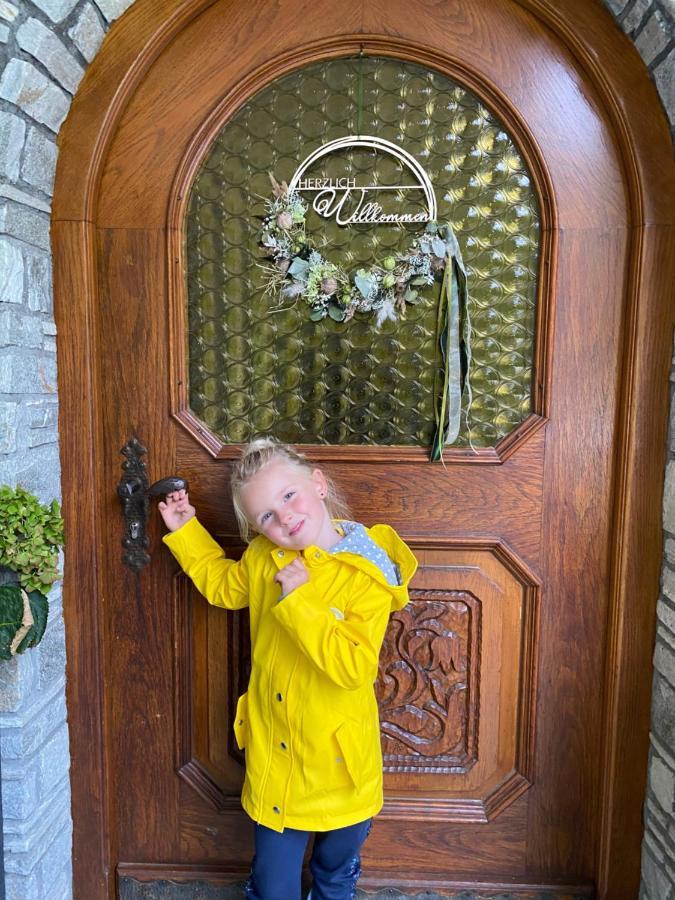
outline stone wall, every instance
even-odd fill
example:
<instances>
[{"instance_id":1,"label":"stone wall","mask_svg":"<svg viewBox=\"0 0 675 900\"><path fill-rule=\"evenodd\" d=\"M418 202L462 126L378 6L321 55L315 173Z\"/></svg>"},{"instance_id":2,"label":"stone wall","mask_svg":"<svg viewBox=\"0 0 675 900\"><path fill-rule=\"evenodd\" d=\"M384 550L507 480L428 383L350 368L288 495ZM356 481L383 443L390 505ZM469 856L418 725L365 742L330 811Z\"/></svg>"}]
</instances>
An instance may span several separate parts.
<instances>
[{"instance_id":1,"label":"stone wall","mask_svg":"<svg viewBox=\"0 0 675 900\"><path fill-rule=\"evenodd\" d=\"M642 879L640 900L675 900L675 346L671 375L670 411L668 457L666 472L663 517L665 548L662 576L662 592L657 604L657 621L652 688L652 722L650 734L648 781L644 810L645 829L642 850Z\"/></svg>"},{"instance_id":2,"label":"stone wall","mask_svg":"<svg viewBox=\"0 0 675 900\"><path fill-rule=\"evenodd\" d=\"M0 1L0 59L4 56L0 81L0 483L21 484L46 501L60 496L56 378L56 332L53 316L49 227L50 205L57 152L55 140L86 67L95 54L111 22L130 4L121 0L36 0L32 2ZM50 593L51 610L48 628L40 646L9 662L0 662L0 742L6 893L9 900L68 900L72 895L72 828L70 811L69 750L65 700L65 647L60 585Z\"/></svg>"},{"instance_id":3,"label":"stone wall","mask_svg":"<svg viewBox=\"0 0 675 900\"><path fill-rule=\"evenodd\" d=\"M666 471L663 513L664 539L665 543L662 576L662 593L658 600L652 690L652 713L647 790L643 814L645 827L642 849L642 876L639 900L675 900L675 352L674 348L670 401L669 454ZM623 31L633 40L655 83L671 124L671 133L675 134L675 0L605 0Z\"/></svg>"},{"instance_id":4,"label":"stone wall","mask_svg":"<svg viewBox=\"0 0 675 900\"><path fill-rule=\"evenodd\" d=\"M604 0L605 5L610 9L622 30L632 40L646 65L656 86L671 124L671 128L675 133L675 58L673 53L675 48L675 0Z\"/></svg>"},{"instance_id":5,"label":"stone wall","mask_svg":"<svg viewBox=\"0 0 675 900\"><path fill-rule=\"evenodd\" d=\"M22 484L45 501L60 494L56 381L56 339L52 307L49 218L56 154L56 137L87 64L93 59L110 25L133 0L0 0L0 327L0 483ZM41 647L0 666L0 748L7 897L11 900L68 900L72 894L68 732L66 725L64 631L59 587L50 593L51 621ZM671 405L670 458L667 471L664 524L667 534L663 595L659 600L654 679L654 713L644 849L642 899L653 900L675 899L673 871L668 862L674 851L673 788L675 779L675 427ZM672 124L675 112L673 50L673 0L605 0L620 25L635 42L656 83Z\"/></svg>"}]
</instances>

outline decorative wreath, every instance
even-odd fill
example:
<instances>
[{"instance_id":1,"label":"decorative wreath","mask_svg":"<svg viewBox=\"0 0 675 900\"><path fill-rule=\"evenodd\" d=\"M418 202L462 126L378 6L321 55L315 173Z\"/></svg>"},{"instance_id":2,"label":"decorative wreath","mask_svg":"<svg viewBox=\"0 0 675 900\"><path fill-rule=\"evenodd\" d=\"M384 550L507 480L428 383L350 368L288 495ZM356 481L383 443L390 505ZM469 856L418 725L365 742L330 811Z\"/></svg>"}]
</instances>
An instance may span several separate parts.
<instances>
[{"instance_id":1,"label":"decorative wreath","mask_svg":"<svg viewBox=\"0 0 675 900\"><path fill-rule=\"evenodd\" d=\"M305 227L308 206L296 191L289 191L286 182L279 183L270 175L274 197L265 201L266 213L259 236L259 244L271 264L263 266L267 278L266 291L280 299L300 299L310 307L309 319L316 322L328 316L338 322L348 322L357 312L375 313L378 328L387 319L396 320L398 315L404 316L406 305L421 302L420 290L442 279L449 259L461 259L455 235L448 223L429 222L423 234L414 238L407 253L389 256L367 268L360 268L350 275L339 265L325 258L307 237Z\"/></svg>"},{"instance_id":2,"label":"decorative wreath","mask_svg":"<svg viewBox=\"0 0 675 900\"><path fill-rule=\"evenodd\" d=\"M441 459L443 447L454 442L459 432L462 393L471 356L466 273L458 243L452 228L448 223L428 222L423 233L413 238L408 252L388 256L378 263L349 274L339 265L326 259L313 245L306 235L305 225L307 205L296 191L289 191L286 182L278 183L271 174L273 197L265 201L265 213L258 240L264 254L271 262L263 267L267 277L266 291L281 299L302 300L310 307L309 319L316 322L328 316L338 322L348 322L357 313L375 313L377 328L386 321L405 316L406 304L419 304L421 290L437 281L442 281L437 330L443 364L443 386L436 409L436 431L431 450L431 460Z\"/></svg>"}]
</instances>

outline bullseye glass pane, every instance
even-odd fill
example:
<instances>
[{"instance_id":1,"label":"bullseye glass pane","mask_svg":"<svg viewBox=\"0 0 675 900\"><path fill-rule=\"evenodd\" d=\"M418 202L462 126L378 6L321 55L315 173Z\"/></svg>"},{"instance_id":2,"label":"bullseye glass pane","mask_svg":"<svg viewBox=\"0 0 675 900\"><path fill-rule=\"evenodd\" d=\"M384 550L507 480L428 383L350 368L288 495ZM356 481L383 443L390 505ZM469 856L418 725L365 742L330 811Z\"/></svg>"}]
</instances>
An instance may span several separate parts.
<instances>
[{"instance_id":1,"label":"bullseye glass pane","mask_svg":"<svg viewBox=\"0 0 675 900\"><path fill-rule=\"evenodd\" d=\"M299 164L323 143L360 131L396 143L414 156L427 172L436 193L439 220L450 222L458 238L468 275L471 358L460 433L455 445L494 446L530 413L539 230L538 206L529 171L502 123L473 93L443 75L398 59L370 58L322 61L282 77L247 101L219 132L192 185L186 224L186 243L189 340L189 400L192 411L225 443L238 443L266 433L296 443L430 446L433 434L441 358L436 327L441 284L423 290L423 302L407 307L405 317L376 326L374 315L359 313L349 322L309 321L310 308L300 300L281 299L265 290L264 259L256 242L266 199L271 196L270 172L279 181L290 181ZM309 211L307 235L324 256L351 272L409 250L412 238L425 226L357 225L342 227ZM360 149L331 154L306 171L306 177L333 177L364 172L372 183L397 184L403 172L391 156Z\"/></svg>"}]
</instances>

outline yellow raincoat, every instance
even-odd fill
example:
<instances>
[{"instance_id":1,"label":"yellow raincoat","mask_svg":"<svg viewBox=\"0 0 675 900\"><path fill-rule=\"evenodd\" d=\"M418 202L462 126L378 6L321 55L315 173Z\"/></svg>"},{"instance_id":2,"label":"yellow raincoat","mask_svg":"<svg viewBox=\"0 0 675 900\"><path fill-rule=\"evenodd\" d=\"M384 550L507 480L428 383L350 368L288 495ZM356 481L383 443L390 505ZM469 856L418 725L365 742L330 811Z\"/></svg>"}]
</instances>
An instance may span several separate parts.
<instances>
[{"instance_id":1,"label":"yellow raincoat","mask_svg":"<svg viewBox=\"0 0 675 900\"><path fill-rule=\"evenodd\" d=\"M333 555L313 545L299 552L277 547L264 536L255 537L238 563L228 558L195 517L162 539L208 602L231 610L250 606L252 669L247 693L239 698L234 726L237 743L246 753L246 775L242 793L242 806L253 820L281 833L285 827L310 831L323 831L352 825L376 815L382 807L382 765L378 711L373 685L377 677L379 653L391 611L403 608L409 599L407 586L418 564L410 550L391 527L379 524L366 531L399 567L402 586L389 585L378 566L356 553L342 552ZM309 582L290 592L280 603L280 585L273 580L276 572L300 554L309 572Z\"/></svg>"}]
</instances>

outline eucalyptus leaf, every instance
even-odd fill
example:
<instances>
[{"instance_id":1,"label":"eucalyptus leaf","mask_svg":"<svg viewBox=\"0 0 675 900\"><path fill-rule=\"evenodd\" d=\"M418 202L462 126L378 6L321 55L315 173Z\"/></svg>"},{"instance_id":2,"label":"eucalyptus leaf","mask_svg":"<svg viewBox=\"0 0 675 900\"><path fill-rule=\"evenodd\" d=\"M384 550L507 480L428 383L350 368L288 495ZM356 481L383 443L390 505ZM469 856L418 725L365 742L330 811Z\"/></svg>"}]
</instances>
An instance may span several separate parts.
<instances>
[{"instance_id":1,"label":"eucalyptus leaf","mask_svg":"<svg viewBox=\"0 0 675 900\"><path fill-rule=\"evenodd\" d=\"M422 286L427 285L428 282L426 276L415 276L411 281L411 285Z\"/></svg>"},{"instance_id":2,"label":"eucalyptus leaf","mask_svg":"<svg viewBox=\"0 0 675 900\"><path fill-rule=\"evenodd\" d=\"M436 222L430 221L426 226L425 231L431 234L436 234L438 230L438 227Z\"/></svg>"},{"instance_id":3,"label":"eucalyptus leaf","mask_svg":"<svg viewBox=\"0 0 675 900\"><path fill-rule=\"evenodd\" d=\"M288 269L288 274L294 278L301 281L306 281L308 277L309 267L308 261L303 259L300 257L294 257Z\"/></svg>"},{"instance_id":4,"label":"eucalyptus leaf","mask_svg":"<svg viewBox=\"0 0 675 900\"><path fill-rule=\"evenodd\" d=\"M331 304L328 308L328 316L335 321L340 322L344 321L346 313L345 310L335 305Z\"/></svg>"},{"instance_id":5,"label":"eucalyptus leaf","mask_svg":"<svg viewBox=\"0 0 675 900\"><path fill-rule=\"evenodd\" d=\"M446 253L446 245L444 241L439 237L435 236L432 241L432 248L435 256L441 259L445 257Z\"/></svg>"},{"instance_id":6,"label":"eucalyptus leaf","mask_svg":"<svg viewBox=\"0 0 675 900\"><path fill-rule=\"evenodd\" d=\"M365 299L369 298L373 292L374 286L374 281L370 276L357 274L354 279L354 283L359 291Z\"/></svg>"},{"instance_id":7,"label":"eucalyptus leaf","mask_svg":"<svg viewBox=\"0 0 675 900\"><path fill-rule=\"evenodd\" d=\"M326 311L323 309L315 309L310 312L309 317L310 321L319 321L326 317Z\"/></svg>"}]
</instances>

